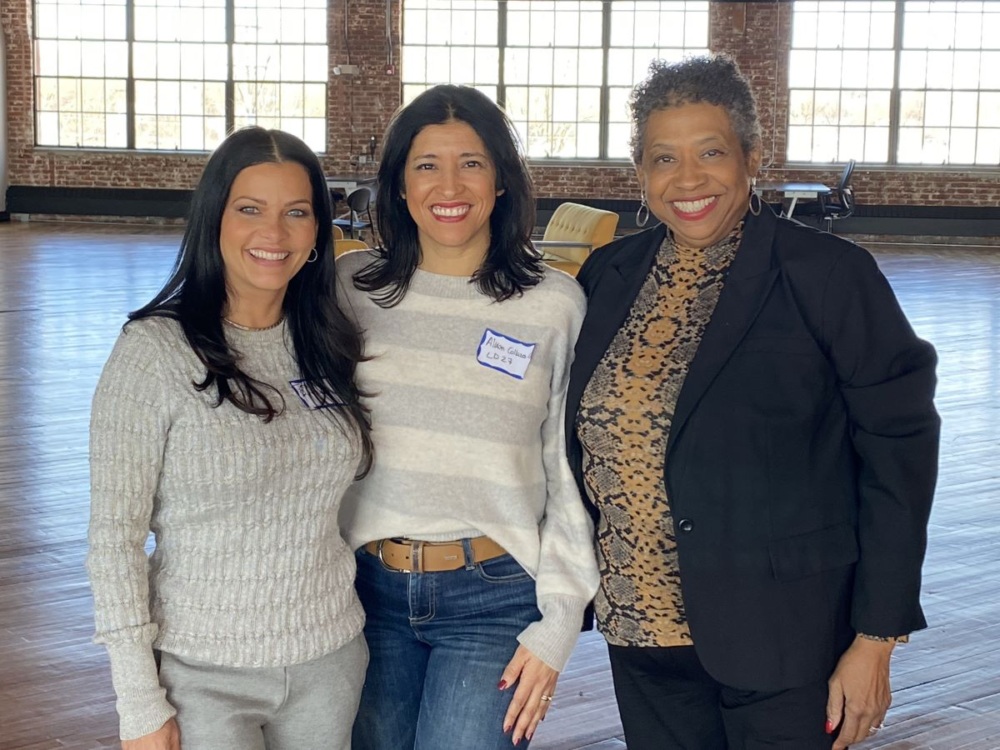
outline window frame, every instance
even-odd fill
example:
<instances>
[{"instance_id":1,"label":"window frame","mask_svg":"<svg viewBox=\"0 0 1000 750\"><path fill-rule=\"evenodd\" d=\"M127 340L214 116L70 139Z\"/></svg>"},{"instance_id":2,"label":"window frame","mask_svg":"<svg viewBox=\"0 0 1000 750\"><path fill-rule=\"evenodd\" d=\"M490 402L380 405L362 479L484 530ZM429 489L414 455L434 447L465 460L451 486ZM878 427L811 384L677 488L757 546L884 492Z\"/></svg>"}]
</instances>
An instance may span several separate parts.
<instances>
[{"instance_id":1,"label":"window frame","mask_svg":"<svg viewBox=\"0 0 1000 750\"><path fill-rule=\"evenodd\" d=\"M31 37L34 62L32 72L34 147L44 149L162 154L209 153L237 127L253 123L288 130L301 136L317 153L326 153L329 147L329 74L309 78L309 56L329 60L329 40L326 33L329 10L327 1L300 0L287 10L299 12L303 19L301 34L285 41L286 29L268 29L276 38L263 37L264 24L239 25L240 16L282 11L282 1L218 0L194 4L180 0L106 0L99 5L61 0L33 0ZM189 38L179 28L173 36L160 36L157 22L152 28L139 30L137 15L176 12L191 11L224 16L226 26L217 39L205 33ZM281 55L287 47L300 56L303 74L298 78L258 76L252 81L236 69L239 49L258 54L267 47ZM58 59L66 43L120 45L124 48L124 68L110 72L106 65L101 76L84 74L87 63L81 48L77 73L66 73ZM101 37L65 34L58 19L67 8L108 14L109 8L124 16L124 32L118 25L109 36L107 23L103 24ZM286 114L281 100L272 111L258 110L246 114L236 96L240 87L254 89L253 95L269 87L282 94L297 88L300 107L294 114ZM89 111L82 96L77 97L77 108L62 108L58 95L54 106L48 106L43 97L75 85L81 93L90 81L105 88L104 110ZM140 54L158 54L172 45L178 47L178 69L169 75L160 75L157 61L139 60ZM88 142L84 118L104 116L101 143ZM305 19L321 10L324 16L321 37L311 37ZM62 134L62 117L80 117L74 144ZM175 86L178 96L175 114L165 107L160 92L164 86ZM184 48L203 57L195 66L200 72L200 78L185 72ZM201 90L201 106L195 111L185 111L184 97L195 89ZM141 89L154 90L152 112L139 112ZM143 120L153 124L152 146L137 133ZM124 84L123 103L113 102L106 90L112 84L117 91ZM40 29L43 12L56 19L52 28ZM110 128L110 115L124 117L124 127ZM224 56L224 78L221 65L209 66L213 47L218 61ZM163 127L173 129L165 138L156 131ZM194 119L197 127L185 135L185 120L189 127ZM188 147L185 142L200 141L201 147ZM153 66L154 75L147 75L143 68ZM53 58L46 56L45 46L51 47ZM161 145L165 139L176 145Z\"/></svg>"},{"instance_id":2,"label":"window frame","mask_svg":"<svg viewBox=\"0 0 1000 750\"><path fill-rule=\"evenodd\" d=\"M795 92L828 92L842 94L856 90L842 84L837 88L823 88L815 85L811 88L793 85L793 65L796 51L820 51L828 48L817 45L812 47L795 47L795 12L803 4L803 0L796 0L792 6L792 33L789 38L788 63L788 116L784 154L785 163L789 166L811 166L842 163L849 157L874 168L896 171L953 171L957 169L979 172L994 172L1000 164L1000 157L997 162L927 161L901 160L900 148L904 129L904 101L907 94L944 93L953 103L959 93L977 94L977 122L970 126L950 124L946 127L950 143L956 131L967 127L975 131L977 140L984 130L997 130L1000 126L980 125L982 99L984 94L1000 97L1000 86L988 89L982 76L976 89L956 87L954 78L949 88L931 85L925 77L923 87L903 86L901 82L911 69L904 67L907 54L935 51L938 47L906 46L907 12L911 19L918 13L934 15L931 5L952 6L951 15L957 19L963 12L958 3L935 0L883 0L881 4L892 5L893 21L891 86L888 90L888 131L884 159L876 161L849 155L845 157L843 153L828 161L794 159L789 156L794 128L792 111ZM984 54L1000 55L1000 41L991 47L985 45L987 34L983 34L980 47L967 49L978 54L981 66ZM838 150L841 146L844 131L843 114L838 114ZM933 126L927 124L926 109L920 125L910 127L924 131ZM813 109L812 122L808 125L814 139L817 120ZM953 53L965 49L953 45L941 49ZM926 159L927 146L924 140L922 157ZM869 39L868 46L859 49L874 50ZM982 9L974 9L981 13L985 13L985 2ZM841 51L848 48L839 46L835 50ZM947 12L947 7L937 12ZM817 5L814 0L809 5Z\"/></svg>"}]
</instances>

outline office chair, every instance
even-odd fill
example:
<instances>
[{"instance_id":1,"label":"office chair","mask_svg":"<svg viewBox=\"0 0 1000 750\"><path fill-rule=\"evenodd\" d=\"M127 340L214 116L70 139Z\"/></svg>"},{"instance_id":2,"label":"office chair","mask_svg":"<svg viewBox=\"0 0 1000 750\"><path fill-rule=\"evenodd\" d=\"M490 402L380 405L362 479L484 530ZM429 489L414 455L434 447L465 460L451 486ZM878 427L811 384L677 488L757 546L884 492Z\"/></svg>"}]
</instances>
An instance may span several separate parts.
<instances>
[{"instance_id":1,"label":"office chair","mask_svg":"<svg viewBox=\"0 0 1000 750\"><path fill-rule=\"evenodd\" d=\"M359 186L347 196L348 213L344 217L333 219L333 225L344 229L350 238L355 238L355 230L359 235L363 230L373 225L370 206L372 193L368 187ZM367 221L362 220L360 216L363 212L367 217Z\"/></svg>"},{"instance_id":2,"label":"office chair","mask_svg":"<svg viewBox=\"0 0 1000 750\"><path fill-rule=\"evenodd\" d=\"M571 202L565 202L557 206L546 226L542 240L533 242L536 249L548 256L556 256L561 259L581 264L593 250L613 240L619 217L618 213Z\"/></svg>"},{"instance_id":3,"label":"office chair","mask_svg":"<svg viewBox=\"0 0 1000 750\"><path fill-rule=\"evenodd\" d=\"M804 205L801 214L817 216L825 222L827 232L832 233L834 220L846 218L853 214L856 206L851 181L855 165L855 159L850 159L845 166L838 184L829 196L820 196L816 203Z\"/></svg>"}]
</instances>

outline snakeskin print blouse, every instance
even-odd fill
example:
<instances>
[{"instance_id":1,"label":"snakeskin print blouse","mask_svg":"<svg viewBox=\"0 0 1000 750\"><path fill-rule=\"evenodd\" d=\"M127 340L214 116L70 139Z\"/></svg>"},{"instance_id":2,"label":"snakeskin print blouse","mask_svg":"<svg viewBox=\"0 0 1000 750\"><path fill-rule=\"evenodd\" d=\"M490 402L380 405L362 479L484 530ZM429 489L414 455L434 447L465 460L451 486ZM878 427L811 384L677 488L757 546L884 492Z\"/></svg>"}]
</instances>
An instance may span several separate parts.
<instances>
[{"instance_id":1,"label":"snakeskin print blouse","mask_svg":"<svg viewBox=\"0 0 1000 750\"><path fill-rule=\"evenodd\" d=\"M712 247L696 249L677 246L669 232L626 319L595 370L585 390L577 418L577 429L584 452L584 478L588 495L600 512L596 542L602 583L595 600L598 627L611 645L664 647L691 644L680 585L674 524L664 478L665 450L678 395L706 327L716 307L728 269L742 236L742 222L728 237Z\"/></svg>"}]
</instances>

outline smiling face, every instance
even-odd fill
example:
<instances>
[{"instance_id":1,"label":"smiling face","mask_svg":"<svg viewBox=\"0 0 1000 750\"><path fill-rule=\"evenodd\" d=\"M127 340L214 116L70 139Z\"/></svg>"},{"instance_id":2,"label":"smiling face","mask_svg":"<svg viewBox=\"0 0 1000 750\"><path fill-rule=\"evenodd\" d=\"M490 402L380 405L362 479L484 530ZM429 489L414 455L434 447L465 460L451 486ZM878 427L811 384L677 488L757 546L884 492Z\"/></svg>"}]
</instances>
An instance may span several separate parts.
<instances>
[{"instance_id":1,"label":"smiling face","mask_svg":"<svg viewBox=\"0 0 1000 750\"><path fill-rule=\"evenodd\" d=\"M289 282L301 269L308 259L316 242L317 225L313 207L311 184L306 168L295 162L257 164L243 169L233 182L223 213L220 234L220 244L229 299L229 310L264 309L282 301Z\"/></svg>"},{"instance_id":2,"label":"smiling face","mask_svg":"<svg viewBox=\"0 0 1000 750\"><path fill-rule=\"evenodd\" d=\"M490 216L499 192L496 187L496 168L482 140L469 124L459 121L425 126L412 140L404 169L404 196L410 214L417 226L421 255L420 267L429 271L454 275L471 275L480 267L486 255L490 240Z\"/></svg>"},{"instance_id":3,"label":"smiling face","mask_svg":"<svg viewBox=\"0 0 1000 750\"><path fill-rule=\"evenodd\" d=\"M760 161L759 147L745 155L725 108L707 103L693 103L655 111L649 117L644 138L642 163L637 166L637 174L650 211L671 229L678 243L695 248L704 248L716 243L728 235L747 211L751 177L756 174Z\"/></svg>"}]
</instances>

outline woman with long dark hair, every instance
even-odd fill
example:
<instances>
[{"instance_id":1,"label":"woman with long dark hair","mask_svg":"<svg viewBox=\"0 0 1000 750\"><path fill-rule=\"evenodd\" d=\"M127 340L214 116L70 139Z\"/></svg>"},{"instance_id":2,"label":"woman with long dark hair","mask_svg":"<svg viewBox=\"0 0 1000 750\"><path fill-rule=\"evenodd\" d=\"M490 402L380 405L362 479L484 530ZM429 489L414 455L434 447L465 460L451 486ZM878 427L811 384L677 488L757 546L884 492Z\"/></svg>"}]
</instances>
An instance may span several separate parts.
<instances>
[{"instance_id":1,"label":"woman with long dark hair","mask_svg":"<svg viewBox=\"0 0 1000 750\"><path fill-rule=\"evenodd\" d=\"M94 399L91 428L92 501L88 566L94 594L97 641L108 646L124 749L215 750L226 747L302 750L323 738L324 747L347 749L367 659L362 611L353 588L355 561L339 534L336 511L345 488L370 468L372 451L366 412L353 379L362 349L357 331L337 308L329 197L319 160L301 140L280 131L251 127L230 135L210 157L192 200L189 220L171 278L150 303L131 314L103 372ZM145 544L152 531L155 549L147 559Z\"/></svg>"},{"instance_id":2,"label":"woman with long dark hair","mask_svg":"<svg viewBox=\"0 0 1000 750\"><path fill-rule=\"evenodd\" d=\"M526 746L552 700L557 679L577 639L585 607L598 585L590 524L564 456L563 405L573 347L584 310L582 293L571 276L545 268L529 242L534 223L533 191L514 131L503 112L482 93L467 87L436 86L397 112L387 131L379 170L378 219L382 248L344 255L337 261L347 312L358 320L370 359L359 365L359 383L372 394L373 435L379 458L370 476L347 491L340 521L358 558L358 590L367 615L365 632L372 655L354 736L356 750L459 747L483 750Z\"/></svg>"}]
</instances>

